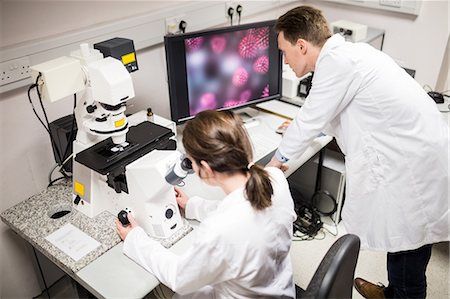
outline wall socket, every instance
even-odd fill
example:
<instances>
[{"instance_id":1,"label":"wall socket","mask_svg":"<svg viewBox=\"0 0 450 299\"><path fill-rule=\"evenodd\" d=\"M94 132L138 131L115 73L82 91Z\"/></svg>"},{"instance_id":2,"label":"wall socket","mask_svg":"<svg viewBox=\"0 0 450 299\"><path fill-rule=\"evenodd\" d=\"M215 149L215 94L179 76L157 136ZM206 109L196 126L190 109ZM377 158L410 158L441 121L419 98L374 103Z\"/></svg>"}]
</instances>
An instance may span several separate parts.
<instances>
[{"instance_id":1,"label":"wall socket","mask_svg":"<svg viewBox=\"0 0 450 299\"><path fill-rule=\"evenodd\" d=\"M168 18L166 18L165 22L166 34L175 34L180 33L180 29L179 26L181 21L186 19L186 15L184 14L182 14L180 15Z\"/></svg>"},{"instance_id":2,"label":"wall socket","mask_svg":"<svg viewBox=\"0 0 450 299\"><path fill-rule=\"evenodd\" d=\"M31 76L30 64L30 60L29 56L23 57L7 61L0 64L0 86L1 86L18 81L25 79Z\"/></svg>"},{"instance_id":3,"label":"wall socket","mask_svg":"<svg viewBox=\"0 0 450 299\"><path fill-rule=\"evenodd\" d=\"M387 6L400 8L401 6L401 0L379 0L379 4L382 6Z\"/></svg>"}]
</instances>

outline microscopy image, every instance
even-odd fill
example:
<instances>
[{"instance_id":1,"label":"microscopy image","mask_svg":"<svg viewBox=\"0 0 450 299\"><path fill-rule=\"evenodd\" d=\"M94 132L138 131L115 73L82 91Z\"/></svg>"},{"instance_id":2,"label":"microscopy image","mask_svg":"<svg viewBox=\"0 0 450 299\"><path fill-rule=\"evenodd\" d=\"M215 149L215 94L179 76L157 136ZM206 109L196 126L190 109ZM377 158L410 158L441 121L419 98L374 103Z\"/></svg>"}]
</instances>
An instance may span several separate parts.
<instances>
[{"instance_id":1,"label":"microscopy image","mask_svg":"<svg viewBox=\"0 0 450 299\"><path fill-rule=\"evenodd\" d=\"M206 109L214 109L227 108L244 104L254 99L258 99L269 95L269 27L263 27L208 36L204 36L187 39L185 41L188 95L190 115L194 115Z\"/></svg>"}]
</instances>

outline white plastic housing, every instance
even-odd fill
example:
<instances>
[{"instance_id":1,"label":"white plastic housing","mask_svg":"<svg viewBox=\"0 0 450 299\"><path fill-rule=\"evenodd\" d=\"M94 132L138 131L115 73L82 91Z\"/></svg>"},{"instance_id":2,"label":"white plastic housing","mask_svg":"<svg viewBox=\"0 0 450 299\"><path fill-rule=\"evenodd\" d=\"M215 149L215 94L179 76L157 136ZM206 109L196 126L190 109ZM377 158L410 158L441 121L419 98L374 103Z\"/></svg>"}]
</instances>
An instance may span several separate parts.
<instances>
[{"instance_id":1,"label":"white plastic housing","mask_svg":"<svg viewBox=\"0 0 450 299\"><path fill-rule=\"evenodd\" d=\"M350 35L344 35L351 40L351 41L356 42L360 41L366 38L368 26L366 25L356 23L344 20L340 20L335 22L331 23L331 25L333 33L338 33L342 30L341 29L345 32L347 30L349 30L353 33Z\"/></svg>"},{"instance_id":2,"label":"white plastic housing","mask_svg":"<svg viewBox=\"0 0 450 299\"><path fill-rule=\"evenodd\" d=\"M160 238L166 238L170 236L183 226L181 215L176 201L174 188L165 181L165 176L173 164L179 159L181 154L177 151L166 151L154 150L143 157L133 162L126 166L126 170L127 182L129 190L129 196L133 199L128 206L135 216L138 222L150 236Z\"/></svg>"},{"instance_id":3,"label":"white plastic housing","mask_svg":"<svg viewBox=\"0 0 450 299\"><path fill-rule=\"evenodd\" d=\"M88 64L88 71L92 89L92 94L94 101L114 106L124 102L134 97L135 95L131 76L121 61L111 57L107 57L107 58Z\"/></svg>"},{"instance_id":4,"label":"white plastic housing","mask_svg":"<svg viewBox=\"0 0 450 299\"><path fill-rule=\"evenodd\" d=\"M39 88L43 99L51 102L55 102L61 99L81 91L85 89L85 77L79 60L71 57L63 56L31 67L32 73L32 79L34 83L40 72L41 74L41 79L43 83Z\"/></svg>"}]
</instances>

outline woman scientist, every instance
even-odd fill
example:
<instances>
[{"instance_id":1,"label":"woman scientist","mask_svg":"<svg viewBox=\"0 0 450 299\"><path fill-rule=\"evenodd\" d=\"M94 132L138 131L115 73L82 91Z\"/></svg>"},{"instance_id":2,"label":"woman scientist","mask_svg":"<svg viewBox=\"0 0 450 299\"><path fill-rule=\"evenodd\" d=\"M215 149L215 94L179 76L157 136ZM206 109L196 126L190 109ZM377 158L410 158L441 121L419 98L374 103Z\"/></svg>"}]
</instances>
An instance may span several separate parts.
<instances>
[{"instance_id":1,"label":"woman scientist","mask_svg":"<svg viewBox=\"0 0 450 299\"><path fill-rule=\"evenodd\" d=\"M174 298L295 298L295 291L289 254L292 232L292 224L296 217L292 198L285 178L281 170L273 167L265 168L252 163L252 146L240 119L231 112L203 111L186 124L183 134L183 145L197 175L207 184L219 187L228 195L220 202L194 197L189 199L180 189L176 188L178 205L185 211L186 218L198 219L201 223L197 230L197 239L183 255L176 255L148 237L131 216L129 226L123 227L120 222L116 222L119 234L124 241L124 253L157 277L159 281L176 292Z\"/></svg>"}]
</instances>

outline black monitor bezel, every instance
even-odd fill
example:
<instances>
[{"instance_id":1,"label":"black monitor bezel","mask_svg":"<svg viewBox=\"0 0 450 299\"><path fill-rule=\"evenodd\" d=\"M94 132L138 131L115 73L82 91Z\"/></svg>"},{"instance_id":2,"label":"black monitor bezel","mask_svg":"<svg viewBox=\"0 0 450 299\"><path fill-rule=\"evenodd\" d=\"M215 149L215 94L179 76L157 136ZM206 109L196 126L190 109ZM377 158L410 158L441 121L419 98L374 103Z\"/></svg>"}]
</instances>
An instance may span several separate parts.
<instances>
[{"instance_id":1,"label":"black monitor bezel","mask_svg":"<svg viewBox=\"0 0 450 299\"><path fill-rule=\"evenodd\" d=\"M274 26L277 20L270 20L268 21L256 22L239 25L203 30L181 34L173 35L166 35L164 38L168 83L170 105L171 119L177 124L181 124L196 116L182 116L181 113L180 104L188 105L189 102L187 93L186 60L184 44L185 39L201 36L207 36L255 28L269 27L271 32L275 32ZM269 50L270 61L276 61L278 66L270 66L272 71L274 67L277 71L276 78L269 78L270 82L276 81L278 88L276 93L267 97L250 100L249 102L231 107L221 108L217 110L226 110L242 108L267 101L281 98L282 88L282 52L278 49L277 34L270 34L270 44L276 46L276 51ZM189 110L189 107L187 106L184 111Z\"/></svg>"}]
</instances>

